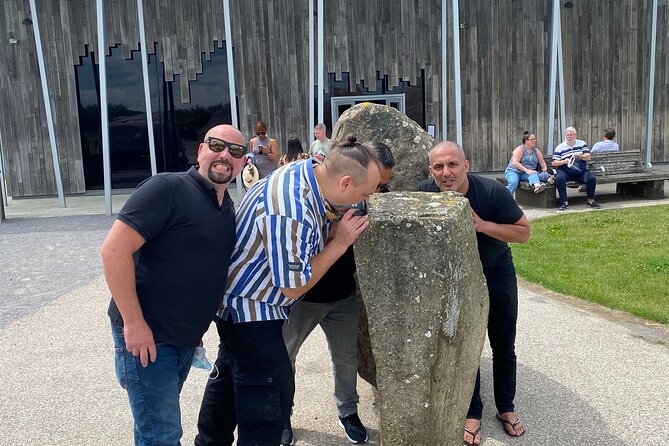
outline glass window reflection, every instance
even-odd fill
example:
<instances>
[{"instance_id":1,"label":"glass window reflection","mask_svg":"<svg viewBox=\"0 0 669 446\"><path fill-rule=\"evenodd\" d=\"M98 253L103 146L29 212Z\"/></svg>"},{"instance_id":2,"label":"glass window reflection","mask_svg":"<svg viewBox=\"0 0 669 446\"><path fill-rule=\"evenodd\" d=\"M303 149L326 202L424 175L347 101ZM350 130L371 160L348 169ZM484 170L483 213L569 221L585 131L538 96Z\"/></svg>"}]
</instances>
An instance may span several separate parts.
<instances>
[{"instance_id":1,"label":"glass window reflection","mask_svg":"<svg viewBox=\"0 0 669 446\"><path fill-rule=\"evenodd\" d=\"M209 128L218 124L231 122L231 117L225 48L221 48L211 54L211 60L203 62L203 72L190 82L191 103L182 103L178 76L171 82L166 81L164 74L164 64L158 61L156 55L150 55L148 67L152 109L152 118L158 171L182 171L196 163L198 145ZM140 51L132 51L132 59L124 59L121 44L111 49L111 56L107 56L107 77L110 154L112 181L112 188L132 188L151 175L150 167L149 140L146 118ZM78 101L86 189L103 189L103 178L98 71L95 53L89 51L76 68Z\"/></svg>"}]
</instances>

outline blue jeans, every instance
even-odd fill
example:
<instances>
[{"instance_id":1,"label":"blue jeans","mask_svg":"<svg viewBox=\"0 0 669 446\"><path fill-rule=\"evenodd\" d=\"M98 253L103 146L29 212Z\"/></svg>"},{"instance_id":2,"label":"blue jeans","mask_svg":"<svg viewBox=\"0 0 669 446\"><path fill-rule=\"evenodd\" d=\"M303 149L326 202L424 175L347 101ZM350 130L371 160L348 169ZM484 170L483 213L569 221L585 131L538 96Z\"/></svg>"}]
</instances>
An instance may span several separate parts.
<instances>
[{"instance_id":1,"label":"blue jeans","mask_svg":"<svg viewBox=\"0 0 669 446\"><path fill-rule=\"evenodd\" d=\"M355 292L351 296L332 303L316 303L304 301L300 301L291 306L288 322L283 327L283 334L287 349L294 369L297 355L301 346L316 326L320 325L326 337L332 361L334 380L335 385L334 396L339 416L344 417L357 412L357 406L359 398L356 390L357 384L358 352L357 343L358 329L360 314L360 305Z\"/></svg>"},{"instance_id":2,"label":"blue jeans","mask_svg":"<svg viewBox=\"0 0 669 446\"><path fill-rule=\"evenodd\" d=\"M547 181L550 176L547 172L540 172L532 174L531 175L524 172L517 172L511 169L505 169L505 178L507 182L507 188L512 195L518 187L520 181L527 181L531 185L541 182Z\"/></svg>"},{"instance_id":3,"label":"blue jeans","mask_svg":"<svg viewBox=\"0 0 669 446\"><path fill-rule=\"evenodd\" d=\"M134 420L134 445L139 446L147 445L158 446L179 446L182 433L179 395L190 370L195 347L187 348L156 342L157 355L155 363L150 362L146 368L142 366L139 358L127 351L123 331L123 327L112 325L112 333L115 349L115 370L119 384L127 391L129 403Z\"/></svg>"}]
</instances>

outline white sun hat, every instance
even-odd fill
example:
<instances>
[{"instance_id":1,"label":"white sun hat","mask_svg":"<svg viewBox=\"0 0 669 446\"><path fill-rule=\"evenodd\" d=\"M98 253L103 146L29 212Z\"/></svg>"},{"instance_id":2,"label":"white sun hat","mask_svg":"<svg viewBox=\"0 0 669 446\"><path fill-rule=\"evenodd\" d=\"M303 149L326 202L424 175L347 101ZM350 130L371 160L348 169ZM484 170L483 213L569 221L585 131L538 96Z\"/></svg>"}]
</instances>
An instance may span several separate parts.
<instances>
[{"instance_id":1,"label":"white sun hat","mask_svg":"<svg viewBox=\"0 0 669 446\"><path fill-rule=\"evenodd\" d=\"M246 189L249 189L253 184L259 180L259 174L257 169L255 165L251 164L244 167L242 173L242 180L244 185Z\"/></svg>"}]
</instances>

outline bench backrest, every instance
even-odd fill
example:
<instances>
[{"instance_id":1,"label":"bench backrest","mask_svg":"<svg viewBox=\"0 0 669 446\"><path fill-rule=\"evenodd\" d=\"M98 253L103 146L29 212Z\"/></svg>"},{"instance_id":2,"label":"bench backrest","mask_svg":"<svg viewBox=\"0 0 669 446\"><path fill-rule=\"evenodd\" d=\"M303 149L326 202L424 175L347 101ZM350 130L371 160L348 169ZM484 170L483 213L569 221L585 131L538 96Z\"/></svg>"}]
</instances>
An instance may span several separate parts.
<instances>
[{"instance_id":1,"label":"bench backrest","mask_svg":"<svg viewBox=\"0 0 669 446\"><path fill-rule=\"evenodd\" d=\"M642 161L640 150L629 150L626 151L595 153L591 155L591 159L587 164L588 169L596 176L601 177L612 175L631 173L637 173L644 172L644 165ZM552 161L552 155L548 155L545 158L548 167Z\"/></svg>"},{"instance_id":2,"label":"bench backrest","mask_svg":"<svg viewBox=\"0 0 669 446\"><path fill-rule=\"evenodd\" d=\"M591 159L588 163L588 169L593 172L596 176L601 176L631 173L636 173L645 171L641 156L641 153L638 149L633 151L623 151L598 153L592 154Z\"/></svg>"}]
</instances>

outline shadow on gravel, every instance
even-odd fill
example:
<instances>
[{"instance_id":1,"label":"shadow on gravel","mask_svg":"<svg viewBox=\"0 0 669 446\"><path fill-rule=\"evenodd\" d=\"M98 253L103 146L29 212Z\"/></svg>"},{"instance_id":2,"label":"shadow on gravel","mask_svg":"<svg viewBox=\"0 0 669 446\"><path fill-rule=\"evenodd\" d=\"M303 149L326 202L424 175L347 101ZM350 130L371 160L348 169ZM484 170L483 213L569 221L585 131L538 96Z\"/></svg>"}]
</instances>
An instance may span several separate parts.
<instances>
[{"instance_id":1,"label":"shadow on gravel","mask_svg":"<svg viewBox=\"0 0 669 446\"><path fill-rule=\"evenodd\" d=\"M495 418L495 409L492 385L492 361L490 357L484 357L481 362L482 384L482 398L484 405L482 445L496 445L569 446L586 445L627 446L633 443L624 441L611 431L611 427L599 414L600 408L595 407L563 385L543 373L518 363L517 370L517 391L515 403L517 411L527 430L526 434L519 438L512 438L505 434L500 423Z\"/></svg>"}]
</instances>

